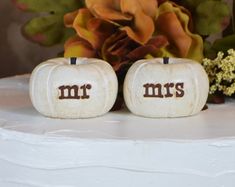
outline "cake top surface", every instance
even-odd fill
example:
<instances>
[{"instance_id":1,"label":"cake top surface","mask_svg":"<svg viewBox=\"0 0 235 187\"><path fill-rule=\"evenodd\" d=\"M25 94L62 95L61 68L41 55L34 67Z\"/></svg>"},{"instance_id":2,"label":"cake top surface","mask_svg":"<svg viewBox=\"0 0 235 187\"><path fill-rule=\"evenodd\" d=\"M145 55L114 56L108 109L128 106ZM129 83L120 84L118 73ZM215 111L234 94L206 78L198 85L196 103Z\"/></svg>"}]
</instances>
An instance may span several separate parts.
<instances>
[{"instance_id":1,"label":"cake top surface","mask_svg":"<svg viewBox=\"0 0 235 187\"><path fill-rule=\"evenodd\" d=\"M209 109L202 111L197 115L189 117L179 118L155 119L139 117L132 114L126 110L112 112L100 117L88 119L77 119L73 120L57 119L48 118L43 116L35 110L31 103L28 92L29 75L25 75L1 79L0 82L0 131L16 133L24 133L24 135L28 135L61 138L103 139L108 140L167 140L171 141L194 140L198 140L219 139L224 138L228 139L235 138L235 102L231 100L225 104L219 105L209 105Z\"/></svg>"}]
</instances>

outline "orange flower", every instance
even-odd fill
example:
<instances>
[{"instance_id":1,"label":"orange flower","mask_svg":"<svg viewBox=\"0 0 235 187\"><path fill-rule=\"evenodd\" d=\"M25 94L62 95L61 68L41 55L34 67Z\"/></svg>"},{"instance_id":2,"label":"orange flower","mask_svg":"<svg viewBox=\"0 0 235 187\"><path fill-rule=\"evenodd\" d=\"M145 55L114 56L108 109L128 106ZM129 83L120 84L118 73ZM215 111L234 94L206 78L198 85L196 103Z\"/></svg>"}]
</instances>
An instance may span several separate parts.
<instances>
[{"instance_id":1,"label":"orange flower","mask_svg":"<svg viewBox=\"0 0 235 187\"><path fill-rule=\"evenodd\" d=\"M88 9L92 12L92 14L101 19L107 21L116 25L120 27L120 30L126 31L127 35L136 42L141 44L145 44L151 37L154 31L154 20L156 16L157 10L157 0L147 0L149 1L143 0L86 0L86 4Z\"/></svg>"},{"instance_id":2,"label":"orange flower","mask_svg":"<svg viewBox=\"0 0 235 187\"><path fill-rule=\"evenodd\" d=\"M101 58L108 61L114 68L117 72L125 63L129 65L138 59L145 58L168 56L173 56L196 59L200 61L203 56L202 54L203 46L201 37L191 33L190 18L187 10L169 1L164 2L159 5L156 0L86 0L86 8L80 9L79 10L65 15L64 20L66 26L74 28L77 34L65 43L65 57L76 56L81 56Z\"/></svg>"},{"instance_id":3,"label":"orange flower","mask_svg":"<svg viewBox=\"0 0 235 187\"><path fill-rule=\"evenodd\" d=\"M64 21L66 26L68 27L72 27L76 30L77 34L78 35L74 37L69 39L65 44L65 52L64 56L85 56L88 54L84 54L77 50L77 53L75 49L77 46L79 50L85 51L89 53L88 57L96 56L96 55L101 48L103 43L105 39L111 35L114 31L115 26L107 22L100 19L94 17L88 9L84 8L71 13L66 14L64 17ZM70 50L71 46L73 46L73 51Z\"/></svg>"}]
</instances>

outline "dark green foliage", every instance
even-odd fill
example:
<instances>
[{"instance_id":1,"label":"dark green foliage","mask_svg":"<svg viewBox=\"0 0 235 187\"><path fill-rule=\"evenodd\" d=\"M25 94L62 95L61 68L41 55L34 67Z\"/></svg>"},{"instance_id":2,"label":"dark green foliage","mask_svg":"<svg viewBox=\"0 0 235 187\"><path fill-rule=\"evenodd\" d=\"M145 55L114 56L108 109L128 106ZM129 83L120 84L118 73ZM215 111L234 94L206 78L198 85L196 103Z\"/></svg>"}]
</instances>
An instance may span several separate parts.
<instances>
[{"instance_id":1,"label":"dark green foliage","mask_svg":"<svg viewBox=\"0 0 235 187\"><path fill-rule=\"evenodd\" d=\"M27 12L31 12L35 13L35 17L27 22L24 26L22 30L23 34L30 40L38 43L45 46L49 46L64 42L69 36L74 34L73 30L64 27L63 16L67 13L78 9L84 6L84 1L82 0L25 0L15 0L14 2L18 8L22 10Z\"/></svg>"}]
</instances>

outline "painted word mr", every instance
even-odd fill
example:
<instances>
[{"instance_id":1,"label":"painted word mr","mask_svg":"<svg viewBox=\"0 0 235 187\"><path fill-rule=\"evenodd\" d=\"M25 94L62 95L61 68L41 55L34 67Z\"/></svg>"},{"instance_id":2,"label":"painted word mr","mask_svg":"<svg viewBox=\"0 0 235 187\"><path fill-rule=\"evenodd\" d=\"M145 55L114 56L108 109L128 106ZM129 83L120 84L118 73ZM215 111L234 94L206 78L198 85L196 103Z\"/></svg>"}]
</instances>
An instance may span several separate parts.
<instances>
[{"instance_id":1,"label":"painted word mr","mask_svg":"<svg viewBox=\"0 0 235 187\"><path fill-rule=\"evenodd\" d=\"M60 98L60 100L65 99L89 99L90 97L89 93L88 95L88 89L89 91L92 87L93 86L89 84L85 84L81 86L77 85L71 85L73 86L65 85L61 86L58 88L60 92L59 100Z\"/></svg>"}]
</instances>

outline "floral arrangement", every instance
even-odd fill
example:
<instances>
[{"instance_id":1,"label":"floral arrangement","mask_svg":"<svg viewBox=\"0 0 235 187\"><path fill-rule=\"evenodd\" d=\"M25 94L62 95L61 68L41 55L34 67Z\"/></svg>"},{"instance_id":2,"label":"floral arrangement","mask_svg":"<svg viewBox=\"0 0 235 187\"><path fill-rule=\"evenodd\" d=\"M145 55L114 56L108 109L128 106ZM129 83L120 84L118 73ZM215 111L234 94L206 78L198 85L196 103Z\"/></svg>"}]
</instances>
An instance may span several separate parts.
<instances>
[{"instance_id":1,"label":"floral arrangement","mask_svg":"<svg viewBox=\"0 0 235 187\"><path fill-rule=\"evenodd\" d=\"M208 75L210 83L210 94L212 95L217 93L221 93L227 96L232 96L235 92L235 51L234 49L230 49L227 53L228 54L225 58L223 52L219 52L217 56L214 60L211 60L207 58L203 59L203 65ZM219 97L214 97L214 102L218 103L223 102L223 98Z\"/></svg>"},{"instance_id":2,"label":"floral arrangement","mask_svg":"<svg viewBox=\"0 0 235 187\"><path fill-rule=\"evenodd\" d=\"M132 63L139 59L159 57L178 57L194 59L202 63L208 73L211 85L211 94L216 94L233 95L235 91L234 87L234 51L230 50L227 57L223 58L223 53L227 54L227 49L235 49L235 25L234 16L235 2L229 2L233 4L233 10L230 10L230 6L227 1L219 0L174 0L170 1L166 0L42 0L38 1L34 0L14 0L15 5L22 10L28 12L34 12L36 16L23 26L23 34L32 41L44 46L52 46L60 43L64 44L64 50L63 55L66 57L94 57L103 59L107 61L112 65L118 76L120 85L122 85L125 74ZM223 37L210 43L207 38L215 33L222 33ZM214 60L208 60L215 58L218 51L220 55Z\"/></svg>"}]
</instances>

